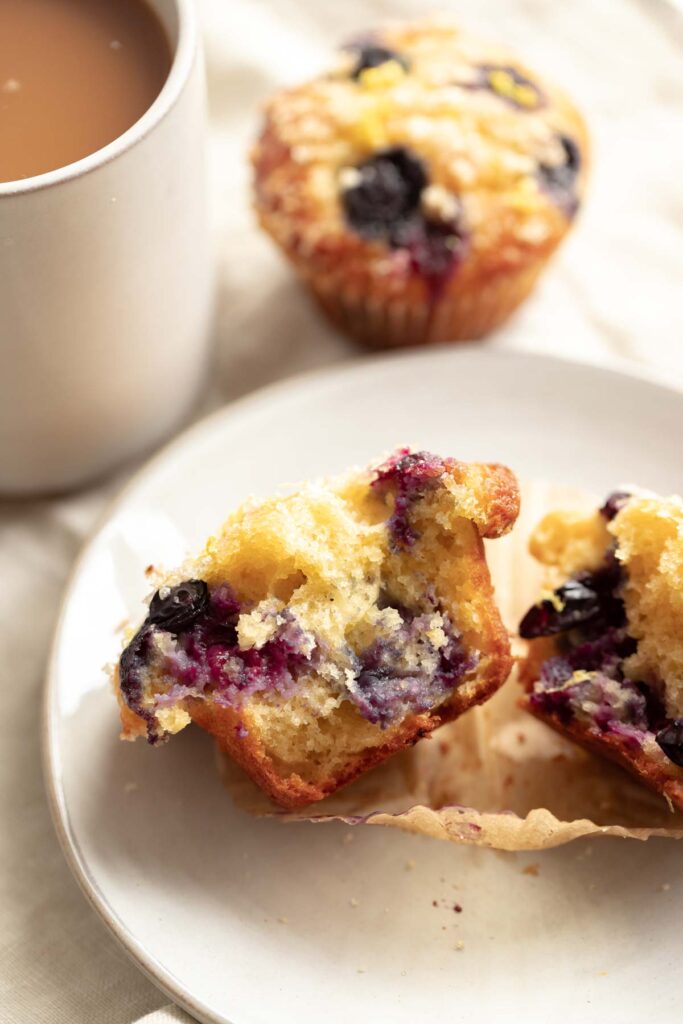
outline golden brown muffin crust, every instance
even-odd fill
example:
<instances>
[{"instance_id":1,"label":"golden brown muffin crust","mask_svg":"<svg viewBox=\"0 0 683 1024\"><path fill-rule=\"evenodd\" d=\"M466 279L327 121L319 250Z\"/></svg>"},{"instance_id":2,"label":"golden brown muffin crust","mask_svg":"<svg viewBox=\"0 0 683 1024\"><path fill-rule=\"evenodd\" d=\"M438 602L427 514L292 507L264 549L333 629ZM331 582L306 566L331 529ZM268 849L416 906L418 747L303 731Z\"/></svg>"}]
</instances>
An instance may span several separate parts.
<instances>
[{"instance_id":1,"label":"golden brown muffin crust","mask_svg":"<svg viewBox=\"0 0 683 1024\"><path fill-rule=\"evenodd\" d=\"M342 51L336 67L311 82L276 94L266 107L264 128L252 154L256 209L261 223L289 257L330 315L352 332L380 345L383 330L389 343L427 339L476 336L496 325L531 290L543 265L566 232L573 213L539 178L539 167L557 165L564 159L563 138L571 139L581 156L573 196L580 203L588 169L588 142L584 122L563 92L530 71L508 49L471 37L450 20L434 19L412 24L388 26L372 35L373 42L397 52L409 65L406 71L395 59L351 77L358 51ZM407 251L361 235L347 224L340 193L362 161L394 146L405 147L427 167L429 182L421 200L430 217L456 216L467 236L463 256L436 298L427 280L415 273ZM407 313L393 309L382 319L385 304L401 300ZM425 302L433 309L425 322L417 313ZM516 85L510 74L518 74L533 85Z\"/></svg>"}]
</instances>

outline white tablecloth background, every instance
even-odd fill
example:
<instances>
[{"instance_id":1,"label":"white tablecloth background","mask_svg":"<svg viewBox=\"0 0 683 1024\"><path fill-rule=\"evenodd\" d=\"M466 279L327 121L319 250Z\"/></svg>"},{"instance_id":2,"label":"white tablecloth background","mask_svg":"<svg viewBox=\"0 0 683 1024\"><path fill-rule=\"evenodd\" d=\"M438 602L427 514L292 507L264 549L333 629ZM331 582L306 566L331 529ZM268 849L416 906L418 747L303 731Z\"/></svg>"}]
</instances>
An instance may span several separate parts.
<instances>
[{"instance_id":1,"label":"white tablecloth background","mask_svg":"<svg viewBox=\"0 0 683 1024\"><path fill-rule=\"evenodd\" d=\"M577 228L527 307L489 345L532 348L601 361L616 353L666 372L671 381L683 383L683 75L681 56L683 20L664 0L456 0L439 8L455 11L473 27L516 44L530 60L566 85L586 112L594 137L594 173L589 201ZM84 900L69 873L52 830L41 779L39 737L40 701L47 647L62 589L77 551L107 501L134 467L129 467L113 479L61 500L0 501L0 1020L0 1024L126 1024L158 1009L154 1022L184 1019L178 1010L160 1011L167 999L130 963ZM433 5L411 0L197 0L205 27L211 120L211 182L221 269L217 329L218 368L202 407L208 409L279 377L354 356L358 351L322 323L267 240L256 229L248 207L245 150L257 124L259 104L275 86L300 79L322 66L333 41L387 17L426 13Z\"/></svg>"}]
</instances>

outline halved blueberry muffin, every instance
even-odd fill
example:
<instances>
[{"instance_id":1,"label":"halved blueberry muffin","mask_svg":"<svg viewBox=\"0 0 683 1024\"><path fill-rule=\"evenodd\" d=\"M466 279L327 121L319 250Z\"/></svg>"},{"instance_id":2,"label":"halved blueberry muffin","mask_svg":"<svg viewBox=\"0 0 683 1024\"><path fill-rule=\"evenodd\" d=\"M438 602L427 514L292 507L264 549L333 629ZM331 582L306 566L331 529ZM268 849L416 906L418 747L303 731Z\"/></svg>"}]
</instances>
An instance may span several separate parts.
<instances>
[{"instance_id":1,"label":"halved blueberry muffin","mask_svg":"<svg viewBox=\"0 0 683 1024\"><path fill-rule=\"evenodd\" d=\"M511 664L508 638L495 604L481 538L499 536L511 529L520 508L517 481L506 467L466 463L404 448L378 467L307 485L288 495L249 501L231 515L199 556L160 583L149 604L147 617L125 646L115 677L125 739L145 736L155 745L194 721L211 734L273 799L290 809L322 798L369 768L490 696L506 680Z\"/></svg>"},{"instance_id":2,"label":"halved blueberry muffin","mask_svg":"<svg viewBox=\"0 0 683 1024\"><path fill-rule=\"evenodd\" d=\"M253 152L256 209L260 220L336 324L374 347L480 337L502 322L529 293L546 262L569 228L583 195L587 165L587 139L582 119L565 95L530 70L504 48L471 38L449 20L437 19L411 24L389 26L344 47L334 68L311 82L277 94L267 106L262 134Z\"/></svg>"},{"instance_id":3,"label":"halved blueberry muffin","mask_svg":"<svg viewBox=\"0 0 683 1024\"><path fill-rule=\"evenodd\" d=\"M541 521L531 539L531 553L549 568L552 588L527 612L519 627L520 635L529 641L529 652L521 674L526 687L525 707L535 715L587 747L618 762L677 807L683 809L683 503L679 497L663 498L635 490L612 493L602 508L589 516L556 510Z\"/></svg>"}]
</instances>

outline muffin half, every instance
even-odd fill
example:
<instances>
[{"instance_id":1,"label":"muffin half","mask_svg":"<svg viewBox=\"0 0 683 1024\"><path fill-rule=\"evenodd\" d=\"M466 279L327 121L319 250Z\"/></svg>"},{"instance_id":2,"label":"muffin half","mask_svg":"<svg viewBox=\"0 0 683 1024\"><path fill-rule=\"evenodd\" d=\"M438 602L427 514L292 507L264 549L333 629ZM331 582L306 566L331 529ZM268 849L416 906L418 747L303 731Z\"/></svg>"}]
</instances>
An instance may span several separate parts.
<instances>
[{"instance_id":1,"label":"muffin half","mask_svg":"<svg viewBox=\"0 0 683 1024\"><path fill-rule=\"evenodd\" d=\"M504 48L470 37L449 20L437 19L412 24L388 26L344 47L335 66L313 81L278 94L267 105L262 133L252 155L256 209L261 222L334 322L363 342L380 347L480 337L505 320L532 289L547 260L569 229L584 192L587 164L587 139L582 119L566 96Z\"/></svg>"},{"instance_id":2,"label":"muffin half","mask_svg":"<svg viewBox=\"0 0 683 1024\"><path fill-rule=\"evenodd\" d=\"M613 493L602 508L589 516L557 510L541 521L531 539L531 553L549 567L551 588L527 613L520 625L520 635L531 642L522 675L527 691L524 705L536 716L587 747L619 763L677 807L683 809L683 503L679 497L666 498L626 491Z\"/></svg>"},{"instance_id":3,"label":"muffin half","mask_svg":"<svg viewBox=\"0 0 683 1024\"><path fill-rule=\"evenodd\" d=\"M380 466L304 486L289 495L249 501L231 515L200 556L161 582L150 602L146 620L126 645L114 678L126 740L144 736L155 745L194 721L209 732L274 800L290 809L319 799L489 696L506 680L511 664L508 638L495 604L481 538L499 536L511 529L519 510L519 493L514 475L503 466L464 463L404 448Z\"/></svg>"}]
</instances>

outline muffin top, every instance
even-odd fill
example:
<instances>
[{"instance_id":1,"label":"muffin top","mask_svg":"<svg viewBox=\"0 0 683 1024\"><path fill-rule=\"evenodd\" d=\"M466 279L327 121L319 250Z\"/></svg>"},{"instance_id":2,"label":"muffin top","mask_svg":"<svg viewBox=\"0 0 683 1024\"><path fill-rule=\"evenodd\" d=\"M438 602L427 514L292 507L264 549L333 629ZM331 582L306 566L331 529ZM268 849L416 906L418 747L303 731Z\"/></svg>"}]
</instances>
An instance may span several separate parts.
<instances>
[{"instance_id":1,"label":"muffin top","mask_svg":"<svg viewBox=\"0 0 683 1024\"><path fill-rule=\"evenodd\" d=\"M479 270L495 273L552 250L563 235L580 202L586 170L586 135L580 116L562 93L531 72L505 49L468 36L450 21L391 26L344 46L333 69L313 81L277 94L267 106L265 127L253 155L258 210L265 225L296 260L323 263L360 255L381 275L406 267L435 282L460 261L476 262Z\"/></svg>"}]
</instances>

